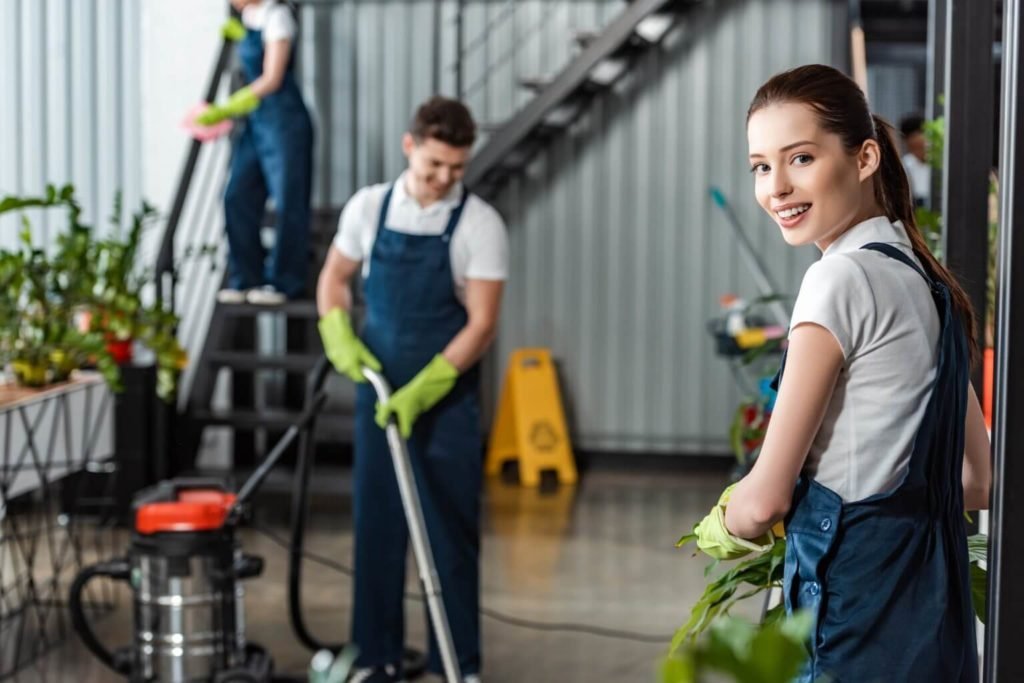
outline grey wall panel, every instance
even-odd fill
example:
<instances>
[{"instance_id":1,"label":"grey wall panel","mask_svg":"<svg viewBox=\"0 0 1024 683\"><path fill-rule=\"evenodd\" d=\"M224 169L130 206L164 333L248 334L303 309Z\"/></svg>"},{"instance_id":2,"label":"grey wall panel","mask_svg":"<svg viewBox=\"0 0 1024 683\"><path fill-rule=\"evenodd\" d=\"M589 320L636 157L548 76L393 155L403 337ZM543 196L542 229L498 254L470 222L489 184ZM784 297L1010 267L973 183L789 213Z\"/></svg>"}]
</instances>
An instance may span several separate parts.
<instances>
[{"instance_id":1,"label":"grey wall panel","mask_svg":"<svg viewBox=\"0 0 1024 683\"><path fill-rule=\"evenodd\" d=\"M516 346L550 346L557 357L577 445L583 448L677 452L724 451L728 424L740 395L724 361L716 357L704 322L718 312L718 296L729 291L750 298L759 293L740 256L725 216L709 200L708 185L717 185L726 193L781 291L795 294L805 267L818 256L813 248L790 249L755 202L746 157L745 112L756 87L773 73L799 63L833 61L836 17L846 6L814 0L720 2L692 17L659 53L642 62L621 89L599 101L571 134L559 140L500 197L499 206L508 221L512 248L512 273L496 352L499 366Z\"/></svg>"},{"instance_id":2,"label":"grey wall panel","mask_svg":"<svg viewBox=\"0 0 1024 683\"><path fill-rule=\"evenodd\" d=\"M0 65L0 195L42 193L47 183L75 183L85 219L104 231L116 190L122 191L126 208L136 207L141 199L140 84L139 6L134 0L4 0L0 5L0 21L3 43ZM51 212L27 211L37 242L52 243L56 231L65 226L65 217ZM0 216L0 245L12 246L18 233L16 216Z\"/></svg>"},{"instance_id":3,"label":"grey wall panel","mask_svg":"<svg viewBox=\"0 0 1024 683\"><path fill-rule=\"evenodd\" d=\"M872 109L898 127L900 120L910 114L923 115L924 110L925 70L924 65L914 64L879 63L868 67L868 86Z\"/></svg>"}]
</instances>

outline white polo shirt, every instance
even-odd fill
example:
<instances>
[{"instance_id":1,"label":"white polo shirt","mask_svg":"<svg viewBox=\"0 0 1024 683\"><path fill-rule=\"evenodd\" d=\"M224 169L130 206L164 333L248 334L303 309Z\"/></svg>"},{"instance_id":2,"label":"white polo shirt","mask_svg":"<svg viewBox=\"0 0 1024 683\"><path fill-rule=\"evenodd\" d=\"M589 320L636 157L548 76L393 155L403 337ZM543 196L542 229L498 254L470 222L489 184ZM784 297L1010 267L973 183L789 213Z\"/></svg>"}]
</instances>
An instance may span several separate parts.
<instances>
[{"instance_id":1,"label":"white polo shirt","mask_svg":"<svg viewBox=\"0 0 1024 683\"><path fill-rule=\"evenodd\" d=\"M450 241L451 268L457 296L464 301L465 280L472 279L505 281L508 277L509 263L508 239L504 222L496 210L476 195L470 195ZM361 189L348 201L341 215L334 245L342 254L353 260L362 262L362 274L365 279L370 273L370 256L377 232L379 217L385 195L391 183L383 183ZM395 182L386 222L388 229L412 235L443 235L452 211L462 198L463 188L460 182L442 199L424 208L406 192L404 172Z\"/></svg>"},{"instance_id":2,"label":"white polo shirt","mask_svg":"<svg viewBox=\"0 0 1024 683\"><path fill-rule=\"evenodd\" d=\"M254 3L247 6L241 11L241 20L246 29L262 31L262 39L264 43L286 40L293 40L297 32L296 21L291 9L287 5L269 0L263 0L262 2Z\"/></svg>"},{"instance_id":3,"label":"white polo shirt","mask_svg":"<svg viewBox=\"0 0 1024 683\"><path fill-rule=\"evenodd\" d=\"M821 259L806 270L794 308L790 330L804 323L814 323L830 331L840 344L845 360L821 426L810 449L803 471L850 502L895 489L905 477L917 430L923 418L935 378L940 327L937 310L927 284L919 274L901 262L874 251L859 248L870 242L894 244L918 263L902 224L877 216L851 228L826 249Z\"/></svg>"}]
</instances>

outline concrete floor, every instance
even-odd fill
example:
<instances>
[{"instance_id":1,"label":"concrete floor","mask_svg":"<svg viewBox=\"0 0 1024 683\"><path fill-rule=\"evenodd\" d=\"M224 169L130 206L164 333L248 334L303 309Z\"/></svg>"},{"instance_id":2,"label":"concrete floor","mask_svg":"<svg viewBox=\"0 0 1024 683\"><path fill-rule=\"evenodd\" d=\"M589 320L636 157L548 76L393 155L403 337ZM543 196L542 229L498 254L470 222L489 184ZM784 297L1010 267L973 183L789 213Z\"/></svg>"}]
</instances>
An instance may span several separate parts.
<instances>
[{"instance_id":1,"label":"concrete floor","mask_svg":"<svg viewBox=\"0 0 1024 683\"><path fill-rule=\"evenodd\" d=\"M674 547L674 542L708 510L725 483L725 469L636 471L620 468L592 469L577 487L565 487L549 495L495 481L486 482L482 588L484 655L483 679L486 683L636 681L654 681L660 659L675 628L681 624L704 584L705 559ZM250 638L272 650L279 672L304 672L310 655L293 637L286 617L286 553L261 531L250 529L243 533L245 549L266 558L265 576L248 583L247 604ZM307 621L318 637L342 641L347 639L351 584L348 578L327 567L306 562L304 587ZM19 683L61 682L94 683L122 680L102 668L73 637L12 679ZM320 496L308 543L309 551L349 565L352 537L345 495L327 499ZM501 621L490 613L547 623L570 622L657 636L656 642L648 643L577 632L537 630ZM126 592L117 609L96 626L102 638L111 645L127 643L131 614ZM412 599L407 604L407 643L421 649L425 640L424 608ZM287 500L267 501L257 522L283 536L287 511ZM410 560L409 590L419 590Z\"/></svg>"}]
</instances>

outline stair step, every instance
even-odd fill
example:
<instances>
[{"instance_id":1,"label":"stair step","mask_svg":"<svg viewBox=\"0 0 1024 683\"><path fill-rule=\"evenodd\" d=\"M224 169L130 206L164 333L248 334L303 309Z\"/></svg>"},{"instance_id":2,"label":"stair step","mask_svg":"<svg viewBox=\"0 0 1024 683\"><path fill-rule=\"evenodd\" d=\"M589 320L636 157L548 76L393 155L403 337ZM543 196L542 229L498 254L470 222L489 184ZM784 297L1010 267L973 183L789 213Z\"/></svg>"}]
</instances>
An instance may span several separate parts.
<instances>
[{"instance_id":1,"label":"stair step","mask_svg":"<svg viewBox=\"0 0 1024 683\"><path fill-rule=\"evenodd\" d=\"M477 122L477 128L481 133L488 134L492 134L498 132L505 126L506 122L502 121L502 122Z\"/></svg>"},{"instance_id":2,"label":"stair step","mask_svg":"<svg viewBox=\"0 0 1024 683\"><path fill-rule=\"evenodd\" d=\"M262 313L281 313L293 318L317 318L318 314L315 300L310 299L288 301L282 304L272 305L244 303L232 304L217 302L217 313L235 316L250 316Z\"/></svg>"},{"instance_id":3,"label":"stair step","mask_svg":"<svg viewBox=\"0 0 1024 683\"><path fill-rule=\"evenodd\" d=\"M311 370L323 354L293 353L277 355L269 355L237 351L214 351L209 354L207 361L210 365L217 367L225 367L240 370L275 369L299 372L307 372Z\"/></svg>"},{"instance_id":4,"label":"stair step","mask_svg":"<svg viewBox=\"0 0 1024 683\"><path fill-rule=\"evenodd\" d=\"M573 32L573 40L580 48L585 48L596 39L600 36L600 32L595 30L578 30Z\"/></svg>"},{"instance_id":5,"label":"stair step","mask_svg":"<svg viewBox=\"0 0 1024 683\"><path fill-rule=\"evenodd\" d=\"M259 428L278 429L286 429L297 423L301 415L301 411L292 411L281 409L244 410L219 409L195 411L192 418L199 424L206 426L229 426L241 429L255 429ZM332 431L343 428L353 429L354 425L354 418L350 415L331 413L320 418L332 422Z\"/></svg>"},{"instance_id":6,"label":"stair step","mask_svg":"<svg viewBox=\"0 0 1024 683\"><path fill-rule=\"evenodd\" d=\"M661 12L650 15L639 22L635 29L635 34L648 44L653 45L659 44L666 34L672 27L676 23L678 16L672 13L666 12Z\"/></svg>"},{"instance_id":7,"label":"stair step","mask_svg":"<svg viewBox=\"0 0 1024 683\"><path fill-rule=\"evenodd\" d=\"M546 77L520 77L518 80L518 84L522 87L535 93L543 90L549 86L553 81L553 79Z\"/></svg>"},{"instance_id":8,"label":"stair step","mask_svg":"<svg viewBox=\"0 0 1024 683\"><path fill-rule=\"evenodd\" d=\"M588 80L592 83L604 87L609 86L625 73L628 67L628 60L621 58L605 58L596 64L591 70L588 75Z\"/></svg>"}]
</instances>

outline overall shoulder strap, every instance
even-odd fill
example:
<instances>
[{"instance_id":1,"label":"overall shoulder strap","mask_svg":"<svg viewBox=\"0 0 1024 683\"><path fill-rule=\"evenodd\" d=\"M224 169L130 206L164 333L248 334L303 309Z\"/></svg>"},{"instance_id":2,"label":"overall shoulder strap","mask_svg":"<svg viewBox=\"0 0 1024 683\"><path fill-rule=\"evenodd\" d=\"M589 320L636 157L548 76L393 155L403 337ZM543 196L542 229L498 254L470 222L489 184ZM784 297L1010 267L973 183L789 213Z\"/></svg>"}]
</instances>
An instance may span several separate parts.
<instances>
[{"instance_id":1,"label":"overall shoulder strap","mask_svg":"<svg viewBox=\"0 0 1024 683\"><path fill-rule=\"evenodd\" d=\"M864 244L861 248L876 251L903 263L920 274L930 286L934 289L936 285L935 281L904 252L890 244L875 242Z\"/></svg>"}]
</instances>

